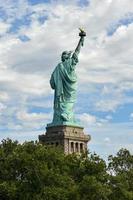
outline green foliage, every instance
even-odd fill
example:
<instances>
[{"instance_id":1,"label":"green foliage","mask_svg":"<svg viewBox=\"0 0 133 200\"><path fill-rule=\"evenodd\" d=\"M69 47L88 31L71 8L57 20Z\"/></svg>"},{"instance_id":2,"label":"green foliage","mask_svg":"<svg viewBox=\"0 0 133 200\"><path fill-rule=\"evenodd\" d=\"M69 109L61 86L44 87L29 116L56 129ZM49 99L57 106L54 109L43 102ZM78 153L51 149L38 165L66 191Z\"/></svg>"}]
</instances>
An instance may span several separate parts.
<instances>
[{"instance_id":1,"label":"green foliage","mask_svg":"<svg viewBox=\"0 0 133 200\"><path fill-rule=\"evenodd\" d=\"M112 191L112 194L111 194L109 199L112 200L133 200L133 155L131 155L129 151L125 149L121 149L117 154L116 156L109 156L109 164L108 169L111 174L112 174L110 177L110 187Z\"/></svg>"},{"instance_id":2,"label":"green foliage","mask_svg":"<svg viewBox=\"0 0 133 200\"><path fill-rule=\"evenodd\" d=\"M0 200L82 200L129 200L133 200L133 157L128 150L121 149L116 156L110 156L108 167L105 162L105 161L95 154L88 153L87 156L83 154L78 156L73 154L67 156L63 154L62 150L60 148L50 147L42 145L37 142L27 142L20 144L16 141L12 141L8 139L2 141L0 145Z\"/></svg>"}]
</instances>

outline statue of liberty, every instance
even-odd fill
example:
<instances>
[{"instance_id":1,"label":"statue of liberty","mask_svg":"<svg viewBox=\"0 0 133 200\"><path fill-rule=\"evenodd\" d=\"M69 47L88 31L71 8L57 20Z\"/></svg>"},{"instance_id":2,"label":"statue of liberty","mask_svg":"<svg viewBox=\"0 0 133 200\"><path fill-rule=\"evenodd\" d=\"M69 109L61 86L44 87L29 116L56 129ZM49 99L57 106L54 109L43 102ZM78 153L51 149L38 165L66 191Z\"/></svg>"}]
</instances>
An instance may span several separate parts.
<instances>
[{"instance_id":1,"label":"statue of liberty","mask_svg":"<svg viewBox=\"0 0 133 200\"><path fill-rule=\"evenodd\" d=\"M74 113L73 109L76 99L77 82L77 78L75 70L75 67L78 62L78 56L80 52L80 50L84 43L84 38L86 34L81 28L79 33L80 39L76 48L74 52L70 51L65 51L63 52L61 57L61 61L56 67L51 76L50 83L51 87L54 91L54 112L53 121L50 125L49 123L48 126L63 125L77 125L74 117Z\"/></svg>"}]
</instances>

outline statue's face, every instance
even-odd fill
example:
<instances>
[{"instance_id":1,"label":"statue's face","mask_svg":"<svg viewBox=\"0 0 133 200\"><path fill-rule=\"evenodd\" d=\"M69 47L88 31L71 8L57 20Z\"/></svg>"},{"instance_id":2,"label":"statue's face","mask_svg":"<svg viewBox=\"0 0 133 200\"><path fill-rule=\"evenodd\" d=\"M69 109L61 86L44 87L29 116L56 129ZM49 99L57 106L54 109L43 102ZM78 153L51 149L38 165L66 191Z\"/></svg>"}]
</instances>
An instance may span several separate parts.
<instances>
[{"instance_id":1,"label":"statue's face","mask_svg":"<svg viewBox=\"0 0 133 200\"><path fill-rule=\"evenodd\" d=\"M63 63L66 59L70 58L71 54L71 51L64 51L62 54L61 59Z\"/></svg>"},{"instance_id":2,"label":"statue's face","mask_svg":"<svg viewBox=\"0 0 133 200\"><path fill-rule=\"evenodd\" d=\"M67 53L63 53L61 57L61 60L64 61L67 59L68 59L68 54Z\"/></svg>"}]
</instances>

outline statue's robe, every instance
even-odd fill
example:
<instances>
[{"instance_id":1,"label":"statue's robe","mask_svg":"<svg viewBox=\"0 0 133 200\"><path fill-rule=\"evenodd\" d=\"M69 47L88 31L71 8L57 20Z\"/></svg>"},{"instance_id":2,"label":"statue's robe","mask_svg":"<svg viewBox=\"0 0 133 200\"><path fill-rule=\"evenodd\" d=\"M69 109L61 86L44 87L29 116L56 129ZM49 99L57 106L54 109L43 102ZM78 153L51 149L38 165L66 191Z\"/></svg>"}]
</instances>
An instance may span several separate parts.
<instances>
[{"instance_id":1,"label":"statue's robe","mask_svg":"<svg viewBox=\"0 0 133 200\"><path fill-rule=\"evenodd\" d=\"M78 61L78 57L76 53L74 53L71 58L65 60L65 61L58 64L55 69L51 76L50 83L51 87L55 90L54 101L54 117L53 121L58 123L58 122L63 120L68 121L73 121L73 106L76 99L77 78L75 71L75 65L76 65Z\"/></svg>"}]
</instances>

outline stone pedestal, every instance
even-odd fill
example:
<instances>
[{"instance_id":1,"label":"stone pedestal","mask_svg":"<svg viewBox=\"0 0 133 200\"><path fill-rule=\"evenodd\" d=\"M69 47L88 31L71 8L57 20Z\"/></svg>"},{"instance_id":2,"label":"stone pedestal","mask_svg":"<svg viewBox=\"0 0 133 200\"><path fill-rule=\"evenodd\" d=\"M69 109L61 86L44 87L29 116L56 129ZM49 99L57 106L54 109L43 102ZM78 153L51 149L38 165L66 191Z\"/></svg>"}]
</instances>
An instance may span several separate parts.
<instances>
[{"instance_id":1,"label":"stone pedestal","mask_svg":"<svg viewBox=\"0 0 133 200\"><path fill-rule=\"evenodd\" d=\"M65 125L60 125L62 126L57 126L47 127L46 130L46 134L44 135L39 135L39 142L43 144L49 145L53 145L58 146L58 145L62 146L65 154L68 154L76 152L77 153L85 152L87 149L87 142L90 141L91 138L90 135L85 135L82 127L71 126Z\"/></svg>"}]
</instances>

